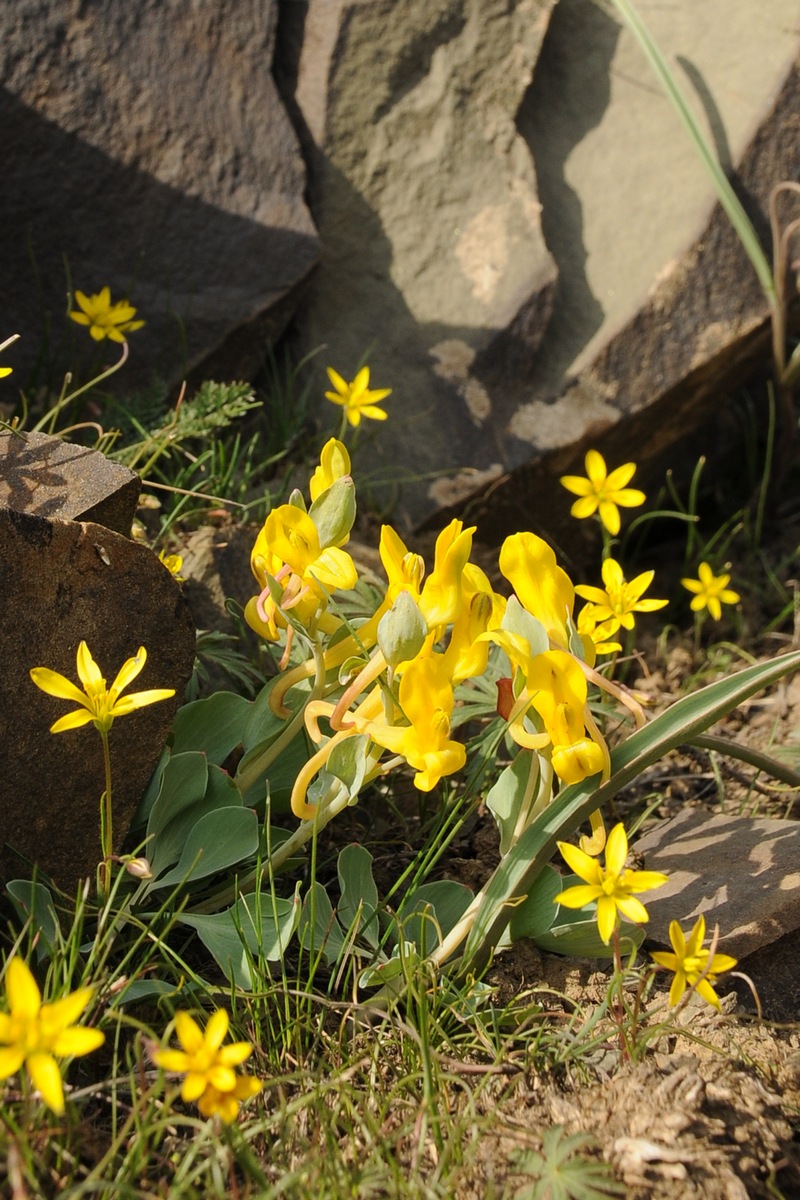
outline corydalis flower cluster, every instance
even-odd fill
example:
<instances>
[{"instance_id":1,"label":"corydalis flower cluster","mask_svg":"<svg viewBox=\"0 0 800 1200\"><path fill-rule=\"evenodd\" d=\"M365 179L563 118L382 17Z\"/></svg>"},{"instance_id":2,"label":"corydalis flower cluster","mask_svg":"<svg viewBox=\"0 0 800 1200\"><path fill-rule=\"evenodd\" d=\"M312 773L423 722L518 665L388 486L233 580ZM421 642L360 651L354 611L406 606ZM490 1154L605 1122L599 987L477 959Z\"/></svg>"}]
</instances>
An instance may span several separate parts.
<instances>
[{"instance_id":1,"label":"corydalis flower cluster","mask_svg":"<svg viewBox=\"0 0 800 1200\"><path fill-rule=\"evenodd\" d=\"M533 533L520 533L505 539L498 566L515 593L508 600L494 591L485 573L471 560L473 529L454 519L437 537L431 571L389 524L382 528L379 551L386 578L385 594L376 611L355 629L343 621L335 595L353 589L359 575L346 547L355 517L355 494L347 451L341 442L329 440L311 480L309 505L299 493L270 513L254 545L250 563L261 590L246 606L247 622L267 640L277 641L287 629L287 648L298 633L323 655L326 681L306 707L306 728L320 748L299 774L291 802L296 816L310 820L317 808L307 795L315 776L325 768L336 745L359 734L368 741L365 781L401 761L413 768L415 787L427 792L466 763L465 747L451 735L456 686L485 672L492 644L505 651L511 671L505 690L510 735L521 748L537 753L548 771L569 784L608 770L608 751L588 709L587 672L597 653L592 637L581 637L573 620L576 590L548 545ZM272 710L285 717L284 699L292 687L317 675L318 663L310 658L288 672L271 693Z\"/></svg>"}]
</instances>

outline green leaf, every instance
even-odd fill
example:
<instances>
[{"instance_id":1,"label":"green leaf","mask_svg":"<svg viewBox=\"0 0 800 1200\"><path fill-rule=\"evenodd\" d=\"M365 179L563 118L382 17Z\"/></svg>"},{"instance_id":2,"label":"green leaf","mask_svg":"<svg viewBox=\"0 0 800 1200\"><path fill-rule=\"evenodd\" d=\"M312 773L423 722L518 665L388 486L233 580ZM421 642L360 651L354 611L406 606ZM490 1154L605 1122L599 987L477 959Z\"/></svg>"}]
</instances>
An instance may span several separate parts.
<instances>
[{"instance_id":1,"label":"green leaf","mask_svg":"<svg viewBox=\"0 0 800 1200\"><path fill-rule=\"evenodd\" d=\"M208 764L204 755L195 752L171 756L163 771L159 792L150 814L147 827L148 837L156 837L182 810L189 808L205 794L208 777Z\"/></svg>"},{"instance_id":2,"label":"green leaf","mask_svg":"<svg viewBox=\"0 0 800 1200\"><path fill-rule=\"evenodd\" d=\"M500 855L505 856L512 845L518 819L523 806L529 804L539 771L538 756L525 748L519 752L512 763L502 771L499 777L486 796L486 804L492 813L500 833Z\"/></svg>"},{"instance_id":3,"label":"green leaf","mask_svg":"<svg viewBox=\"0 0 800 1200\"><path fill-rule=\"evenodd\" d=\"M544 1130L541 1135L542 1145L541 1153L534 1151L518 1151L512 1155L513 1170L528 1175L530 1181L514 1193L514 1200L605 1200L609 1197L626 1195L625 1185L615 1179L609 1165L585 1156L585 1152L595 1150L598 1143L589 1135L580 1133L568 1135L563 1127L556 1125Z\"/></svg>"},{"instance_id":4,"label":"green leaf","mask_svg":"<svg viewBox=\"0 0 800 1200\"><path fill-rule=\"evenodd\" d=\"M259 843L259 824L257 816L252 810L230 806L207 813L193 826L186 840L177 865L165 874L148 884L147 893L184 882L191 882L234 867L256 854Z\"/></svg>"},{"instance_id":5,"label":"green leaf","mask_svg":"<svg viewBox=\"0 0 800 1200\"><path fill-rule=\"evenodd\" d=\"M334 913L333 907L325 889L318 881L314 881L306 894L303 903L299 928L301 939L305 947L315 953L322 953L328 966L338 962L346 944L346 937Z\"/></svg>"},{"instance_id":6,"label":"green leaf","mask_svg":"<svg viewBox=\"0 0 800 1200\"><path fill-rule=\"evenodd\" d=\"M380 932L377 914L378 906L378 892L372 874L372 856L366 848L356 843L343 848L338 857L337 868L340 887L340 899L337 911L339 922L349 936L362 939L373 949L377 949Z\"/></svg>"},{"instance_id":7,"label":"green leaf","mask_svg":"<svg viewBox=\"0 0 800 1200\"><path fill-rule=\"evenodd\" d=\"M554 926L561 907L555 902L555 896L564 889L564 879L553 867L548 865L533 883L524 901L513 909L509 925L510 939L514 941L524 937L530 938L539 944L538 939Z\"/></svg>"},{"instance_id":8,"label":"green leaf","mask_svg":"<svg viewBox=\"0 0 800 1200\"><path fill-rule=\"evenodd\" d=\"M474 898L473 892L463 884L449 879L423 884L405 897L398 910L397 921L404 939L412 944L423 954L431 953L457 924Z\"/></svg>"},{"instance_id":9,"label":"green leaf","mask_svg":"<svg viewBox=\"0 0 800 1200\"><path fill-rule=\"evenodd\" d=\"M158 797L162 784L164 771L171 758L171 752L169 748L165 747L151 776L144 794L140 801L132 822L132 829L137 829L147 823L154 805Z\"/></svg>"},{"instance_id":10,"label":"green leaf","mask_svg":"<svg viewBox=\"0 0 800 1200\"><path fill-rule=\"evenodd\" d=\"M199 914L183 913L176 918L178 922L192 927L227 977L238 987L250 991L260 982L254 977L252 966L260 959L275 963L281 959L296 929L300 914L300 904L298 896L287 899L263 893L258 898L252 895L243 896L226 912L215 914Z\"/></svg>"},{"instance_id":11,"label":"green leaf","mask_svg":"<svg viewBox=\"0 0 800 1200\"><path fill-rule=\"evenodd\" d=\"M800 650L768 662L756 664L681 699L634 734L613 751L611 779L598 787L599 776L565 788L541 814L536 817L495 871L487 886L465 949L464 957L471 969L485 962L500 938L512 915L509 902L525 896L556 850L556 842L569 836L595 811L666 753L708 728L751 696L800 667Z\"/></svg>"},{"instance_id":12,"label":"green leaf","mask_svg":"<svg viewBox=\"0 0 800 1200\"><path fill-rule=\"evenodd\" d=\"M176 803L174 817L147 844L147 853L154 876L158 877L182 855L187 839L200 819L220 809L242 808L242 799L231 778L219 766L207 766L205 788L201 796L193 795L190 803Z\"/></svg>"},{"instance_id":13,"label":"green leaf","mask_svg":"<svg viewBox=\"0 0 800 1200\"><path fill-rule=\"evenodd\" d=\"M614 956L611 946L604 943L600 937L595 915L587 916L584 910L570 913L570 919L553 925L549 931L542 931L531 937L535 945L542 950L567 956L590 958L610 959ZM622 954L628 953L634 945L637 949L645 939L646 927L622 921L620 925L620 937Z\"/></svg>"},{"instance_id":14,"label":"green leaf","mask_svg":"<svg viewBox=\"0 0 800 1200\"><path fill-rule=\"evenodd\" d=\"M367 756L370 740L367 734L356 734L336 743L328 757L325 766L325 773L338 779L345 787L351 799L358 796L366 772Z\"/></svg>"},{"instance_id":15,"label":"green leaf","mask_svg":"<svg viewBox=\"0 0 800 1200\"><path fill-rule=\"evenodd\" d=\"M17 879L9 881L6 888L15 910L23 923L30 921L31 932L39 937L36 944L37 961L41 961L54 953L60 937L60 926L51 893L47 887L38 881Z\"/></svg>"},{"instance_id":16,"label":"green leaf","mask_svg":"<svg viewBox=\"0 0 800 1200\"><path fill-rule=\"evenodd\" d=\"M176 715L173 727L173 754L191 751L202 751L212 763L221 764L242 741L245 727L253 704L243 697L232 692L220 691L206 698L184 705Z\"/></svg>"}]
</instances>

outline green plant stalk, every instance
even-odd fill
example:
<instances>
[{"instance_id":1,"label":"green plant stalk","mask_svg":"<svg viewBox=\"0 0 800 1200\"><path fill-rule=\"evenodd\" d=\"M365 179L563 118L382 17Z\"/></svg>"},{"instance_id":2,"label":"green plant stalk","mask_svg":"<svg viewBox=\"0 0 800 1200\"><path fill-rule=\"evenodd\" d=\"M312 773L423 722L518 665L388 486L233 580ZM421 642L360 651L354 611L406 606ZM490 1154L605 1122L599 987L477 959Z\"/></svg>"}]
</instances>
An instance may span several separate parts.
<instances>
[{"instance_id":1,"label":"green plant stalk","mask_svg":"<svg viewBox=\"0 0 800 1200\"><path fill-rule=\"evenodd\" d=\"M105 789L100 802L101 858L99 873L99 890L101 898L105 898L110 888L111 880L111 856L113 852L113 820L111 767L108 729L99 729L103 746L105 777Z\"/></svg>"},{"instance_id":2,"label":"green plant stalk","mask_svg":"<svg viewBox=\"0 0 800 1200\"><path fill-rule=\"evenodd\" d=\"M31 432L39 432L49 425L48 431L52 433L57 415L69 404L91 388L102 382L118 371L125 363L129 354L128 342L124 340L121 357L118 361L99 375L95 377L75 391L62 396L53 408L49 410L33 428Z\"/></svg>"},{"instance_id":3,"label":"green plant stalk","mask_svg":"<svg viewBox=\"0 0 800 1200\"><path fill-rule=\"evenodd\" d=\"M800 789L800 774L768 755L754 748L712 734L700 734L693 737L689 744L698 748L715 752L727 757L734 758L754 767L759 771L769 775L793 789Z\"/></svg>"},{"instance_id":4,"label":"green plant stalk","mask_svg":"<svg viewBox=\"0 0 800 1200\"><path fill-rule=\"evenodd\" d=\"M633 33L645 56L657 75L691 140L713 184L719 200L753 266L772 313L779 311L780 303L771 266L761 246L754 227L720 165L687 102L666 59L630 0L612 0L613 4Z\"/></svg>"}]
</instances>

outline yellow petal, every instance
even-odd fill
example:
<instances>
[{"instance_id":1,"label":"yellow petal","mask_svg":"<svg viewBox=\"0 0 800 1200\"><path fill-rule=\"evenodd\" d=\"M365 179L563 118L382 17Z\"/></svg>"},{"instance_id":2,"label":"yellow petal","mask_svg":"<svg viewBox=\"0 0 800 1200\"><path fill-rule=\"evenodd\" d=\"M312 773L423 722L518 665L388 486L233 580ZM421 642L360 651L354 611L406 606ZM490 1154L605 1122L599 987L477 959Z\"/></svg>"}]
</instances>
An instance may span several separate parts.
<instances>
[{"instance_id":1,"label":"yellow petal","mask_svg":"<svg viewBox=\"0 0 800 1200\"><path fill-rule=\"evenodd\" d=\"M233 1090L235 1086L236 1078L235 1073L232 1068L221 1065L215 1065L210 1067L207 1073L207 1077L209 1084L221 1092L229 1092Z\"/></svg>"},{"instance_id":2,"label":"yellow petal","mask_svg":"<svg viewBox=\"0 0 800 1200\"><path fill-rule=\"evenodd\" d=\"M218 1055L218 1061L223 1065L231 1067L239 1065L248 1059L253 1052L253 1046L247 1042L237 1042L221 1048Z\"/></svg>"},{"instance_id":3,"label":"yellow petal","mask_svg":"<svg viewBox=\"0 0 800 1200\"><path fill-rule=\"evenodd\" d=\"M51 1110L60 1116L64 1111L64 1099L61 1075L56 1061L51 1055L38 1053L30 1056L26 1063L28 1071L35 1088L40 1092L44 1101Z\"/></svg>"},{"instance_id":4,"label":"yellow petal","mask_svg":"<svg viewBox=\"0 0 800 1200\"><path fill-rule=\"evenodd\" d=\"M92 657L86 642L81 640L77 653L77 670L79 678L88 694L91 694L92 690L100 690L105 688L105 681L97 664Z\"/></svg>"},{"instance_id":5,"label":"yellow petal","mask_svg":"<svg viewBox=\"0 0 800 1200\"><path fill-rule=\"evenodd\" d=\"M92 711L85 709L80 709L64 716L58 719L50 728L50 733L58 733L82 727L95 719L95 715Z\"/></svg>"},{"instance_id":6,"label":"yellow petal","mask_svg":"<svg viewBox=\"0 0 800 1200\"><path fill-rule=\"evenodd\" d=\"M620 532L621 521L619 511L615 504L607 500L601 500L599 504L599 513L601 521L607 530L612 536L616 536Z\"/></svg>"},{"instance_id":7,"label":"yellow petal","mask_svg":"<svg viewBox=\"0 0 800 1200\"><path fill-rule=\"evenodd\" d=\"M24 1048L18 1046L0 1047L0 1080L5 1079L18 1072L24 1061L25 1053Z\"/></svg>"},{"instance_id":8,"label":"yellow petal","mask_svg":"<svg viewBox=\"0 0 800 1200\"><path fill-rule=\"evenodd\" d=\"M184 1101L190 1103L198 1100L204 1093L208 1085L208 1080L205 1072L191 1072L187 1074L181 1089L181 1096Z\"/></svg>"},{"instance_id":9,"label":"yellow petal","mask_svg":"<svg viewBox=\"0 0 800 1200\"><path fill-rule=\"evenodd\" d=\"M153 703L170 698L175 695L175 689L153 689L122 697L114 703L112 710L112 716L116 717L126 715L131 712Z\"/></svg>"},{"instance_id":10,"label":"yellow petal","mask_svg":"<svg viewBox=\"0 0 800 1200\"><path fill-rule=\"evenodd\" d=\"M189 1054L195 1054L204 1046L204 1039L203 1034L198 1024L187 1012L181 1010L176 1013L175 1022L176 1034L183 1049Z\"/></svg>"},{"instance_id":11,"label":"yellow petal","mask_svg":"<svg viewBox=\"0 0 800 1200\"><path fill-rule=\"evenodd\" d=\"M681 999L686 989L687 982L685 974L681 969L678 969L672 982L669 997L669 1004L673 1007L677 1005Z\"/></svg>"},{"instance_id":12,"label":"yellow petal","mask_svg":"<svg viewBox=\"0 0 800 1200\"><path fill-rule=\"evenodd\" d=\"M96 1029L75 1026L62 1031L55 1040L52 1047L53 1053L61 1057L79 1057L92 1052L100 1047L105 1041L105 1036L103 1032Z\"/></svg>"},{"instance_id":13,"label":"yellow petal","mask_svg":"<svg viewBox=\"0 0 800 1200\"><path fill-rule=\"evenodd\" d=\"M93 994L93 989L89 987L79 989L67 996L50 1004L44 1005L42 1009L42 1019L47 1021L51 1027L64 1029L75 1022L89 1003Z\"/></svg>"},{"instance_id":14,"label":"yellow petal","mask_svg":"<svg viewBox=\"0 0 800 1200\"><path fill-rule=\"evenodd\" d=\"M588 477L597 491L605 484L607 477L607 470L605 462L602 456L598 451L592 449L587 452L585 459L585 466Z\"/></svg>"},{"instance_id":15,"label":"yellow petal","mask_svg":"<svg viewBox=\"0 0 800 1200\"><path fill-rule=\"evenodd\" d=\"M570 475L565 475L560 478L560 483L570 492L581 497L587 497L592 491L591 481L583 477Z\"/></svg>"},{"instance_id":16,"label":"yellow petal","mask_svg":"<svg viewBox=\"0 0 800 1200\"><path fill-rule=\"evenodd\" d=\"M41 992L28 966L19 956L14 956L8 964L6 971L6 992L12 1016L32 1020L38 1016L41 1006Z\"/></svg>"},{"instance_id":17,"label":"yellow petal","mask_svg":"<svg viewBox=\"0 0 800 1200\"><path fill-rule=\"evenodd\" d=\"M562 856L573 872L588 883L595 887L602 887L603 875L602 869L597 861L578 847L566 842L558 842L557 846Z\"/></svg>"},{"instance_id":18,"label":"yellow petal","mask_svg":"<svg viewBox=\"0 0 800 1200\"><path fill-rule=\"evenodd\" d=\"M603 895L598 900L597 915L598 929L601 939L605 944L609 943L617 923L617 910L616 905L610 897Z\"/></svg>"},{"instance_id":19,"label":"yellow petal","mask_svg":"<svg viewBox=\"0 0 800 1200\"><path fill-rule=\"evenodd\" d=\"M153 1055L153 1059L157 1066L166 1071L182 1073L188 1072L191 1066L192 1061L191 1057L182 1051L168 1049L158 1051Z\"/></svg>"},{"instance_id":20,"label":"yellow petal","mask_svg":"<svg viewBox=\"0 0 800 1200\"><path fill-rule=\"evenodd\" d=\"M326 368L328 376L333 386L339 394L337 398L340 402L349 390L348 385L341 375L339 375L332 367ZM333 398L327 392L328 398Z\"/></svg>"},{"instance_id":21,"label":"yellow petal","mask_svg":"<svg viewBox=\"0 0 800 1200\"><path fill-rule=\"evenodd\" d=\"M589 884L572 886L555 896L554 901L568 908L579 909L597 900L602 893L600 888Z\"/></svg>"},{"instance_id":22,"label":"yellow petal","mask_svg":"<svg viewBox=\"0 0 800 1200\"><path fill-rule=\"evenodd\" d=\"M615 895L614 900L618 909L627 920L637 924L642 924L647 922L649 918L646 908L636 897Z\"/></svg>"},{"instance_id":23,"label":"yellow petal","mask_svg":"<svg viewBox=\"0 0 800 1200\"><path fill-rule=\"evenodd\" d=\"M606 850L605 864L607 873L614 876L619 876L624 868L625 861L628 853L628 841L623 823L618 823L609 834Z\"/></svg>"},{"instance_id":24,"label":"yellow petal","mask_svg":"<svg viewBox=\"0 0 800 1200\"><path fill-rule=\"evenodd\" d=\"M146 664L147 654L145 647L140 646L135 656L127 660L120 669L114 681L110 690L118 695L138 676Z\"/></svg>"},{"instance_id":25,"label":"yellow petal","mask_svg":"<svg viewBox=\"0 0 800 1200\"><path fill-rule=\"evenodd\" d=\"M87 696L79 690L77 686L64 676L45 667L36 667L29 672L35 685L47 694L82 705L87 707Z\"/></svg>"},{"instance_id":26,"label":"yellow petal","mask_svg":"<svg viewBox=\"0 0 800 1200\"><path fill-rule=\"evenodd\" d=\"M618 492L626 487L636 472L636 463L626 463L609 473L605 482L605 488L607 492ZM643 494L641 499L644 500Z\"/></svg>"},{"instance_id":27,"label":"yellow petal","mask_svg":"<svg viewBox=\"0 0 800 1200\"><path fill-rule=\"evenodd\" d=\"M214 1050L218 1050L227 1033L229 1025L229 1015L225 1009L217 1009L211 1016L207 1025L204 1039L206 1046Z\"/></svg>"}]
</instances>

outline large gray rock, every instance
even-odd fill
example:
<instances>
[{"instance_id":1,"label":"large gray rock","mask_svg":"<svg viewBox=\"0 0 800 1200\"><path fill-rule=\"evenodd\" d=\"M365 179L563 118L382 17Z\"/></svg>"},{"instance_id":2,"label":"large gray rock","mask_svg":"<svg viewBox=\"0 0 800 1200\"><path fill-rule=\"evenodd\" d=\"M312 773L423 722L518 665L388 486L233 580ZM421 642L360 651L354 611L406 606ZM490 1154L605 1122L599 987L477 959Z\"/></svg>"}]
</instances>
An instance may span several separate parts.
<instances>
[{"instance_id":1,"label":"large gray rock","mask_svg":"<svg viewBox=\"0 0 800 1200\"><path fill-rule=\"evenodd\" d=\"M800 928L800 821L713 815L704 811L688 809L672 820L662 822L636 843L636 852L644 857L647 869L668 873L670 882L643 898L649 914L647 937L669 947L669 923L678 920L687 936L698 916L704 915L709 938L716 923L720 928L719 950L741 959Z\"/></svg>"},{"instance_id":2,"label":"large gray rock","mask_svg":"<svg viewBox=\"0 0 800 1200\"><path fill-rule=\"evenodd\" d=\"M35 379L59 387L63 370L84 367L90 344L86 331L64 318L67 284L90 294L108 284L114 300L127 296L148 324L131 336L131 358L124 373L127 386L149 380L155 372L172 381L217 350L213 367L239 378L254 369L292 310L293 294L316 260L317 238L303 199L305 173L295 137L270 75L278 0L243 0L198 5L190 0L142 0L134 5L18 0L0 7L0 125L3 149L3 187L0 196L0 224L5 234L0 296L5 332L23 335L6 360L18 370L21 385L45 348ZM226 340L236 330L235 357L224 353ZM105 360L112 361L116 348L106 348Z\"/></svg>"},{"instance_id":3,"label":"large gray rock","mask_svg":"<svg viewBox=\"0 0 800 1200\"><path fill-rule=\"evenodd\" d=\"M664 453L717 409L726 388L736 388L767 350L767 305L752 268L716 199L686 134L638 46L608 10L587 0L559 0L542 50L534 84L520 110L519 123L534 156L543 206L543 229L560 271L552 317L534 370L518 374L502 393L491 391L497 436L506 473L469 512L483 537L492 542L519 528L520 514L566 543L572 534L567 493L560 508L546 507L537 498L561 494L555 481L563 471L581 470L584 449L596 445L611 462L659 460L657 475L663 479ZM750 0L681 0L667 7L640 6L654 35L690 95L726 169L734 169L737 190L768 248L767 209L770 191L781 179L795 179L800 171L800 85L794 65L800 48L794 0L780 0L755 12Z\"/></svg>"},{"instance_id":4,"label":"large gray rock","mask_svg":"<svg viewBox=\"0 0 800 1200\"><path fill-rule=\"evenodd\" d=\"M110 686L123 663L143 644L148 652L147 665L128 691L174 687L176 696L117 719L110 733L115 846L118 850L156 763L193 666L195 631L179 586L150 550L102 526L88 522L66 521L0 508L0 607L3 613L3 668L0 672L0 778L3 784L0 811L0 872L7 878L30 875L30 862L52 875L60 885L70 891L81 877L93 876L99 856L99 798L105 787L101 740L93 725L53 735L48 728L73 706L45 694L31 682L30 668L45 665L77 683L76 650L84 639Z\"/></svg>"},{"instance_id":5,"label":"large gray rock","mask_svg":"<svg viewBox=\"0 0 800 1200\"><path fill-rule=\"evenodd\" d=\"M489 479L502 470L491 396L476 370L481 364L495 392L530 371L549 315L556 272L542 238L533 164L513 121L530 79L554 0L405 0L309 0L309 4L286 5L278 54L281 86L302 136L309 165L310 205L322 239L322 261L297 317L295 343L302 353L325 344L325 354L316 359L321 396L326 362L351 379L364 358L370 362L373 386L395 389L386 404L390 423L371 430L370 465L373 475L423 479L424 505L436 505L474 487L476 469ZM403 494L415 516L420 505L407 488Z\"/></svg>"}]
</instances>

